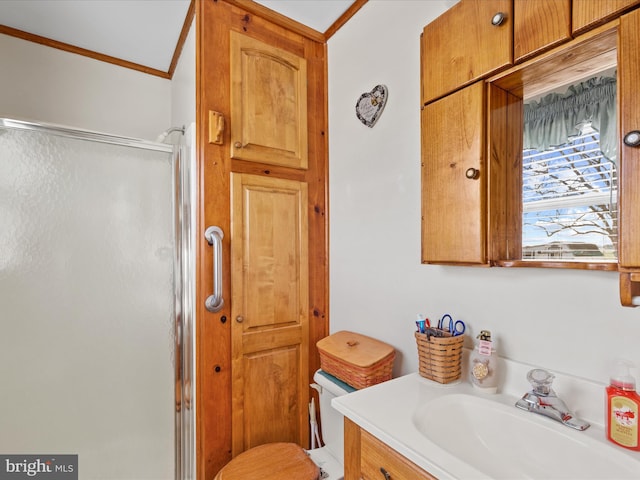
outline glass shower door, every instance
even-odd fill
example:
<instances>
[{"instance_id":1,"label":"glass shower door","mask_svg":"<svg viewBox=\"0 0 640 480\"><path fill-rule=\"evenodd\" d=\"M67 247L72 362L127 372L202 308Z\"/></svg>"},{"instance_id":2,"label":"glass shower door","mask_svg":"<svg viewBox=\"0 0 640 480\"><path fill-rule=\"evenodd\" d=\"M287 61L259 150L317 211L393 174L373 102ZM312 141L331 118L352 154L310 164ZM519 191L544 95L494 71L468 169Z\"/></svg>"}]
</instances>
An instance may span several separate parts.
<instances>
[{"instance_id":1,"label":"glass shower door","mask_svg":"<svg viewBox=\"0 0 640 480\"><path fill-rule=\"evenodd\" d=\"M37 131L0 127L0 381L0 454L78 454L79 478L104 479L169 479L175 476L175 420L176 410L174 269L176 237L174 231L174 171L171 148L155 144L128 146Z\"/></svg>"}]
</instances>

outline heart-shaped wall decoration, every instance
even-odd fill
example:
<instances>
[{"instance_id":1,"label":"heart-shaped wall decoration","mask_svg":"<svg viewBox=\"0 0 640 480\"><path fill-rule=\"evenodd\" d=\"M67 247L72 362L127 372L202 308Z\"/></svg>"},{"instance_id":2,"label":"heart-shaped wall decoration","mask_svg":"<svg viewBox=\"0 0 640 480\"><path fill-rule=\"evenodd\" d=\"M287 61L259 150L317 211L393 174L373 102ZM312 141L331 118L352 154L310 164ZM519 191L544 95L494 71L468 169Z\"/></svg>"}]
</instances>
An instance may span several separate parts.
<instances>
[{"instance_id":1,"label":"heart-shaped wall decoration","mask_svg":"<svg viewBox=\"0 0 640 480\"><path fill-rule=\"evenodd\" d=\"M382 113L386 104L388 92L387 91L387 87L383 85L377 85L371 92L363 93L359 98L356 104L356 114L358 118L362 123L370 128L374 126Z\"/></svg>"}]
</instances>

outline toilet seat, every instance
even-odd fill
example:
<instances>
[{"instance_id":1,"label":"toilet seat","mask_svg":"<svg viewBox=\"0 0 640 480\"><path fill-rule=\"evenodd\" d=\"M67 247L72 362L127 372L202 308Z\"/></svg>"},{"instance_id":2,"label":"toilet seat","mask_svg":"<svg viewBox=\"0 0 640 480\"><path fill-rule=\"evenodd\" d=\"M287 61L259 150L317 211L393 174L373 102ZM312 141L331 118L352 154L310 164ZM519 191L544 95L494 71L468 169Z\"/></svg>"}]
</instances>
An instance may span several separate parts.
<instances>
[{"instance_id":1,"label":"toilet seat","mask_svg":"<svg viewBox=\"0 0 640 480\"><path fill-rule=\"evenodd\" d=\"M280 480L285 479L308 480L318 480L320 473L319 468L299 445L292 443L269 443L252 448L238 455L219 471L214 480Z\"/></svg>"}]
</instances>

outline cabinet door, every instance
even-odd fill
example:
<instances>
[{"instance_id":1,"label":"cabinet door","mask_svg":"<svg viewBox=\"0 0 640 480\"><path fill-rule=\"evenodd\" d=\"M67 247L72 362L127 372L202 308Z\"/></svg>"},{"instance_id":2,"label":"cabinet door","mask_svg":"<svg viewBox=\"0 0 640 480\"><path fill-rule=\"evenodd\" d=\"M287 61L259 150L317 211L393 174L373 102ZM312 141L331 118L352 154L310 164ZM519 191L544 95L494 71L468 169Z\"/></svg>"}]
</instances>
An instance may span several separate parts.
<instances>
[{"instance_id":1,"label":"cabinet door","mask_svg":"<svg viewBox=\"0 0 640 480\"><path fill-rule=\"evenodd\" d=\"M621 142L619 181L619 266L629 268L640 269L640 147L630 147ZM621 17L619 37L618 63L619 73L619 98L625 99L620 104L620 135L625 136L628 132L640 130L640 95L637 88L640 83L640 9Z\"/></svg>"},{"instance_id":2,"label":"cabinet door","mask_svg":"<svg viewBox=\"0 0 640 480\"><path fill-rule=\"evenodd\" d=\"M462 0L425 27L422 36L422 56L423 104L440 97L512 63L512 0ZM504 13L505 19L500 25L494 26L491 19L498 13Z\"/></svg>"},{"instance_id":3,"label":"cabinet door","mask_svg":"<svg viewBox=\"0 0 640 480\"><path fill-rule=\"evenodd\" d=\"M419 467L364 430L361 430L361 474L363 480L375 480L386 478L397 480L435 480L435 478Z\"/></svg>"},{"instance_id":4,"label":"cabinet door","mask_svg":"<svg viewBox=\"0 0 640 480\"><path fill-rule=\"evenodd\" d=\"M640 5L640 0L573 0L572 19L572 28L574 34L591 28L611 19L625 10Z\"/></svg>"},{"instance_id":5,"label":"cabinet door","mask_svg":"<svg viewBox=\"0 0 640 480\"><path fill-rule=\"evenodd\" d=\"M246 174L232 173L231 281L232 285L232 434L233 454L236 455L249 448L268 442L292 442L304 445L307 439L308 377L308 269L307 184L303 182Z\"/></svg>"},{"instance_id":6,"label":"cabinet door","mask_svg":"<svg viewBox=\"0 0 640 480\"><path fill-rule=\"evenodd\" d=\"M308 161L307 152L307 82L306 59L236 32L231 32L231 158L236 159L254 161L270 164L306 169Z\"/></svg>"},{"instance_id":7,"label":"cabinet door","mask_svg":"<svg viewBox=\"0 0 640 480\"><path fill-rule=\"evenodd\" d=\"M485 123L484 119L485 83L481 81L426 106L422 109L422 263L486 264L486 237L485 186L486 182L485 161Z\"/></svg>"},{"instance_id":8,"label":"cabinet door","mask_svg":"<svg viewBox=\"0 0 640 480\"><path fill-rule=\"evenodd\" d=\"M571 7L570 0L547 0L543 1L537 0L514 0L514 34L513 39L514 47L514 62L516 63L558 44L571 39Z\"/></svg>"}]
</instances>

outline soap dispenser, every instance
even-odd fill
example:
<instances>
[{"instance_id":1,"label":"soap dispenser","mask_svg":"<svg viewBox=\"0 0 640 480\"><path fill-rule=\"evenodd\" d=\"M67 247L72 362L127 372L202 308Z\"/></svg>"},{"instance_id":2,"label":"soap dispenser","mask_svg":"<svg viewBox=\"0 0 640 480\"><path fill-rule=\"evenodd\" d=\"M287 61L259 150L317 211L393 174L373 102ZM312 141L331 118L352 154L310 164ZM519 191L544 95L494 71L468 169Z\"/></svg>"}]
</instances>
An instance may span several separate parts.
<instances>
[{"instance_id":1,"label":"soap dispenser","mask_svg":"<svg viewBox=\"0 0 640 480\"><path fill-rule=\"evenodd\" d=\"M478 342L471 354L470 359L470 380L473 386L486 393L496 393L498 381L497 356L491 340L491 332L483 329L477 337Z\"/></svg>"},{"instance_id":2,"label":"soap dispenser","mask_svg":"<svg viewBox=\"0 0 640 480\"><path fill-rule=\"evenodd\" d=\"M610 384L606 389L607 404L606 419L606 431L607 439L616 444L632 450L640 451L640 435L638 423L638 416L640 408L640 396L636 391L636 383L629 370L633 363L623 360L619 360L611 377Z\"/></svg>"}]
</instances>

